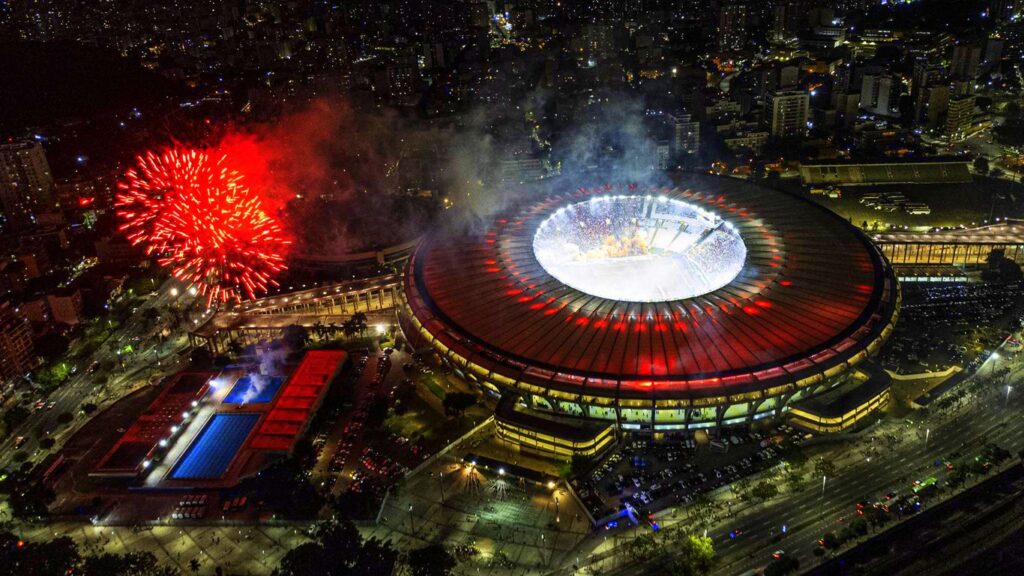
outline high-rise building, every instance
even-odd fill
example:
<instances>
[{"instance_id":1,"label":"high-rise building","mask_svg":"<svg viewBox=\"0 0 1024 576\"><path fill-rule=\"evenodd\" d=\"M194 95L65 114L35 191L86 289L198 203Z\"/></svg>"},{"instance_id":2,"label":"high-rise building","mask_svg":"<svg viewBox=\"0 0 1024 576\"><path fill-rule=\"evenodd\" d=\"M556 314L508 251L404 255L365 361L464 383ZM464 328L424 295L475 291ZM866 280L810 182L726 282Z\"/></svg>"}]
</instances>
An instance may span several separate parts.
<instances>
[{"instance_id":1,"label":"high-rise building","mask_svg":"<svg viewBox=\"0 0 1024 576\"><path fill-rule=\"evenodd\" d=\"M931 86L938 83L944 76L942 68L937 66L930 65L927 60L922 58L915 62L911 84L911 97L914 108L915 122L921 122L925 117L928 104L928 96Z\"/></svg>"},{"instance_id":2,"label":"high-rise building","mask_svg":"<svg viewBox=\"0 0 1024 576\"><path fill-rule=\"evenodd\" d=\"M787 26L787 18L788 6L786 2L778 2L773 6L771 37L772 42L780 44L785 42L792 37Z\"/></svg>"},{"instance_id":3,"label":"high-rise building","mask_svg":"<svg viewBox=\"0 0 1024 576\"><path fill-rule=\"evenodd\" d=\"M678 156L685 154L694 154L698 152L700 148L700 122L692 117L690 113L679 113L672 115L668 115L668 119L673 129L673 133L672 146L675 154Z\"/></svg>"},{"instance_id":4,"label":"high-rise building","mask_svg":"<svg viewBox=\"0 0 1024 576\"><path fill-rule=\"evenodd\" d=\"M987 65L992 66L998 63L1002 57L1005 45L1005 39L998 37L989 37L986 42L983 62Z\"/></svg>"},{"instance_id":5,"label":"high-rise building","mask_svg":"<svg viewBox=\"0 0 1024 576\"><path fill-rule=\"evenodd\" d=\"M950 141L960 141L966 138L973 121L975 100L975 96L961 96L950 100L948 105L946 121L946 134Z\"/></svg>"},{"instance_id":6,"label":"high-rise building","mask_svg":"<svg viewBox=\"0 0 1024 576\"><path fill-rule=\"evenodd\" d=\"M0 303L0 382L6 382L18 376L26 374L36 366L36 359L34 355L31 327L29 322L17 314L7 302Z\"/></svg>"},{"instance_id":7,"label":"high-rise building","mask_svg":"<svg viewBox=\"0 0 1024 576\"><path fill-rule=\"evenodd\" d=\"M948 109L948 105L950 100L950 87L946 84L937 84L927 88L922 118L925 123L927 128L932 129L939 127Z\"/></svg>"},{"instance_id":8,"label":"high-rise building","mask_svg":"<svg viewBox=\"0 0 1024 576\"><path fill-rule=\"evenodd\" d=\"M743 2L736 0L716 0L712 7L712 15L714 19L715 45L716 49L721 52L739 51L745 47L747 40L747 5Z\"/></svg>"},{"instance_id":9,"label":"high-rise building","mask_svg":"<svg viewBox=\"0 0 1024 576\"><path fill-rule=\"evenodd\" d=\"M954 78L964 80L972 80L977 77L982 56L982 50L980 46L968 44L959 44L954 47L950 67L950 73Z\"/></svg>"},{"instance_id":10,"label":"high-rise building","mask_svg":"<svg viewBox=\"0 0 1024 576\"><path fill-rule=\"evenodd\" d=\"M37 141L25 140L0 144L0 230L17 230L30 226L35 220L35 216L38 212L51 209L54 182L43 148Z\"/></svg>"},{"instance_id":11,"label":"high-rise building","mask_svg":"<svg viewBox=\"0 0 1024 576\"><path fill-rule=\"evenodd\" d=\"M859 108L860 96L859 92L841 92L833 94L834 105L836 112L836 122L838 127L845 129L851 128L855 125Z\"/></svg>"},{"instance_id":12,"label":"high-rise building","mask_svg":"<svg viewBox=\"0 0 1024 576\"><path fill-rule=\"evenodd\" d=\"M990 0L989 7L990 16L998 22L1003 22L1012 18L1015 12L1015 5L1019 6L1021 2L1018 0Z\"/></svg>"},{"instance_id":13,"label":"high-rise building","mask_svg":"<svg viewBox=\"0 0 1024 576\"><path fill-rule=\"evenodd\" d=\"M865 74L862 79L861 89L860 108L872 114L886 116L893 115L898 105L900 85L899 81L889 74Z\"/></svg>"},{"instance_id":14,"label":"high-rise building","mask_svg":"<svg viewBox=\"0 0 1024 576\"><path fill-rule=\"evenodd\" d=\"M784 138L804 136L807 132L807 125L809 114L809 94L804 91L777 91L770 94L766 105L766 115L768 119L769 134L774 137Z\"/></svg>"}]
</instances>

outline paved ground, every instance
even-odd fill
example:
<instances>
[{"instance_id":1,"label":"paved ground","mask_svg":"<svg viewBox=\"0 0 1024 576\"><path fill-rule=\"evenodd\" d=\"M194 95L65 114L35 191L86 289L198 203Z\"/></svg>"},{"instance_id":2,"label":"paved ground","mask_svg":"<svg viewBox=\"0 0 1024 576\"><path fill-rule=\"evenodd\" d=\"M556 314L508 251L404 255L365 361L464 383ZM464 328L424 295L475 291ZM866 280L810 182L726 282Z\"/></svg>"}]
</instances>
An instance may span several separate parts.
<instances>
[{"instance_id":1,"label":"paved ground","mask_svg":"<svg viewBox=\"0 0 1024 576\"><path fill-rule=\"evenodd\" d=\"M142 528L95 526L58 522L46 527L21 529L18 533L21 537L33 540L44 540L50 537L67 535L75 539L86 553L98 554L102 553L151 552L160 560L178 568L185 574L190 574L189 563L194 558L200 561L200 574L212 574L218 564L231 574L244 575L269 574L288 550L307 541L300 527L288 526L159 526Z\"/></svg>"},{"instance_id":2,"label":"paved ground","mask_svg":"<svg viewBox=\"0 0 1024 576\"><path fill-rule=\"evenodd\" d=\"M553 489L524 482L492 472L460 466L454 459L444 457L404 484L397 495L389 497L385 505L380 525L368 533L393 541L401 548L419 547L428 542L441 542L476 546L480 554L460 566L460 572L470 574L520 575L541 573L552 567L575 561L575 550L590 533L589 521L561 485Z\"/></svg>"}]
</instances>

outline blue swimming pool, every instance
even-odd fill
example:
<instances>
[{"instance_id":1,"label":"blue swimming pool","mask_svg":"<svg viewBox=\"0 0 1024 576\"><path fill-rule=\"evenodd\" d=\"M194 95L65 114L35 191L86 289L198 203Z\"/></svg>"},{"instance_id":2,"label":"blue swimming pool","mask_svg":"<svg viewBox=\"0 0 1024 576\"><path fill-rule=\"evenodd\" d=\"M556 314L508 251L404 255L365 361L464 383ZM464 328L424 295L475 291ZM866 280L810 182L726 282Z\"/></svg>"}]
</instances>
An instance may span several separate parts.
<instances>
[{"instance_id":1,"label":"blue swimming pool","mask_svg":"<svg viewBox=\"0 0 1024 576\"><path fill-rule=\"evenodd\" d=\"M216 414L209 420L172 471L171 479L216 479L224 475L238 451L259 419L260 413L239 413L237 414Z\"/></svg>"},{"instance_id":2,"label":"blue swimming pool","mask_svg":"<svg viewBox=\"0 0 1024 576\"><path fill-rule=\"evenodd\" d=\"M268 377L256 374L244 376L237 381L224 399L224 403L235 404L260 403L270 403L284 380L277 377Z\"/></svg>"}]
</instances>

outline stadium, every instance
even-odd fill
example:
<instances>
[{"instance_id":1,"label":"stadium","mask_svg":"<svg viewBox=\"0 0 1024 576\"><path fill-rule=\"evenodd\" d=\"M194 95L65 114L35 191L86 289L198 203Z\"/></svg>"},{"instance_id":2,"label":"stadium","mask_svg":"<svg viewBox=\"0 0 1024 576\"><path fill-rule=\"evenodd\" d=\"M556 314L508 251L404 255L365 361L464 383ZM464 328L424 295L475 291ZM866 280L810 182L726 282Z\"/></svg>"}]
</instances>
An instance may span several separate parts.
<instances>
[{"instance_id":1,"label":"stadium","mask_svg":"<svg viewBox=\"0 0 1024 576\"><path fill-rule=\"evenodd\" d=\"M501 211L484 230L439 233L426 239L411 257L404 277L406 306L400 321L413 346L433 349L462 377L535 419L539 415L554 422L616 426L621 429L664 431L748 425L756 419L782 416L793 403L818 396L850 382L854 367L879 349L894 328L900 301L897 281L885 258L860 231L828 210L802 198L733 179L694 175L665 188L629 186L572 189L522 201Z\"/></svg>"}]
</instances>

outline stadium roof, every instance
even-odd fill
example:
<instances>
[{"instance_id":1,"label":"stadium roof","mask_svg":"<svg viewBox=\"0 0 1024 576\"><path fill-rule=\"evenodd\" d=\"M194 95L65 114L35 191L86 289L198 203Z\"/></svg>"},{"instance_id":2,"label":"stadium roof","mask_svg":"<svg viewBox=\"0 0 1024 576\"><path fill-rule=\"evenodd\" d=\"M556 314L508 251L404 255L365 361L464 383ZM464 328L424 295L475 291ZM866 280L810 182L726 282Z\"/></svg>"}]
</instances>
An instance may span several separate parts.
<instances>
[{"instance_id":1,"label":"stadium roof","mask_svg":"<svg viewBox=\"0 0 1024 576\"><path fill-rule=\"evenodd\" d=\"M479 234L434 237L421 246L411 261L406 290L412 312L425 331L439 344L486 371L545 388L604 396L635 398L696 398L760 390L822 375L851 361L859 361L887 333L895 314L898 292L891 270L867 238L840 217L810 201L729 178L692 176L673 189L611 189L570 191L505 211ZM547 216L567 204L608 193L665 195L714 211L739 231L748 251L743 269L732 282L708 294L670 302L621 302L588 295L559 282L539 265L532 249L533 233Z\"/></svg>"}]
</instances>

